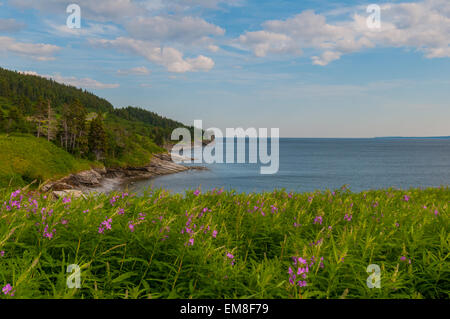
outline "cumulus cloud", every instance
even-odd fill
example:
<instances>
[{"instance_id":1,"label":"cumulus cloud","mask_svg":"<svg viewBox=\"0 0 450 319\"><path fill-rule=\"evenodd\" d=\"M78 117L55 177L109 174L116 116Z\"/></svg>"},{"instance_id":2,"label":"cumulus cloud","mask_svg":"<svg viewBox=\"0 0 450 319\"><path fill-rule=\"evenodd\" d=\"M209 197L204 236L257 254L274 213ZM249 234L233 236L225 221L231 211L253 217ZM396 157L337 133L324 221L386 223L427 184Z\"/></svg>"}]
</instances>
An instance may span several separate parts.
<instances>
[{"instance_id":1,"label":"cumulus cloud","mask_svg":"<svg viewBox=\"0 0 450 319\"><path fill-rule=\"evenodd\" d=\"M21 22L19 22L14 19L1 19L0 17L0 32L17 32L21 30L25 27L25 24Z\"/></svg>"},{"instance_id":2,"label":"cumulus cloud","mask_svg":"<svg viewBox=\"0 0 450 319\"><path fill-rule=\"evenodd\" d=\"M123 70L119 70L118 69L117 74L122 75L147 75L151 73L152 72L145 67L143 66L141 67L137 67L129 69Z\"/></svg>"},{"instance_id":3,"label":"cumulus cloud","mask_svg":"<svg viewBox=\"0 0 450 319\"><path fill-rule=\"evenodd\" d=\"M312 59L314 65L317 65L324 66L335 60L336 60L340 59L341 55L339 52L327 51L320 56L313 56Z\"/></svg>"},{"instance_id":4,"label":"cumulus cloud","mask_svg":"<svg viewBox=\"0 0 450 319\"><path fill-rule=\"evenodd\" d=\"M55 45L38 43L38 44L33 43L17 42L14 38L8 37L0 37L0 52L2 51L29 57L36 60L43 61L53 60L56 52L61 48Z\"/></svg>"},{"instance_id":5,"label":"cumulus cloud","mask_svg":"<svg viewBox=\"0 0 450 319\"><path fill-rule=\"evenodd\" d=\"M151 42L129 38L120 37L113 40L103 39L91 39L90 43L95 46L106 48L113 48L125 52L129 52L144 57L149 61L166 67L169 72L180 73L200 71L208 71L214 67L214 62L211 58L201 55L195 58L184 58L183 53L176 49L171 47L161 47Z\"/></svg>"},{"instance_id":6,"label":"cumulus cloud","mask_svg":"<svg viewBox=\"0 0 450 319\"><path fill-rule=\"evenodd\" d=\"M133 38L144 40L164 42L169 42L173 41L186 43L190 43L201 40L206 36L219 36L224 34L225 30L206 21L198 17L191 17L187 16L183 17L169 16L156 16L152 17L139 17L126 24L126 29Z\"/></svg>"},{"instance_id":7,"label":"cumulus cloud","mask_svg":"<svg viewBox=\"0 0 450 319\"><path fill-rule=\"evenodd\" d=\"M250 50L258 57L263 57L269 54L289 54L300 55L306 49L317 52L311 57L313 64L324 66L346 54L374 47L388 47L413 48L424 53L427 58L450 57L450 2L446 0L426 0L418 3L402 3L388 4L381 6L381 29L370 29L367 25L367 16L366 12L360 14L356 13L349 19L332 23L328 23L325 16L311 11L305 11L288 19L267 21L262 24L262 30L245 33L235 40L236 44L243 48Z\"/></svg>"},{"instance_id":8,"label":"cumulus cloud","mask_svg":"<svg viewBox=\"0 0 450 319\"><path fill-rule=\"evenodd\" d=\"M38 76L56 81L56 82L81 88L88 89L110 89L119 87L119 84L106 84L90 78L77 78L72 76L68 77L61 76L60 74L56 73L52 75L41 75L34 71L20 71L19 73L30 75Z\"/></svg>"},{"instance_id":9,"label":"cumulus cloud","mask_svg":"<svg viewBox=\"0 0 450 319\"><path fill-rule=\"evenodd\" d=\"M241 45L249 47L254 53L258 57L265 57L269 53L277 53L281 54L286 53L292 53L298 55L302 52L298 43L297 43L289 36L285 34L273 32L265 31L257 31L253 32L248 32L240 36L238 40Z\"/></svg>"},{"instance_id":10,"label":"cumulus cloud","mask_svg":"<svg viewBox=\"0 0 450 319\"><path fill-rule=\"evenodd\" d=\"M90 0L78 0L74 2L81 7L81 13L83 18L99 21L121 21L139 14L141 6L131 0L98 0L94 1ZM43 13L65 13L67 7L71 2L64 0L10 0L9 3L17 7L24 9L36 9Z\"/></svg>"},{"instance_id":11,"label":"cumulus cloud","mask_svg":"<svg viewBox=\"0 0 450 319\"><path fill-rule=\"evenodd\" d=\"M198 8L218 9L222 6L240 6L245 1L241 0L142 0L138 1L128 0L78 0L74 2L81 7L83 17L88 19L102 22L107 21L122 22L134 17L139 16L153 15L156 11L166 13L171 12L175 12L179 13L194 10ZM57 13L65 12L66 8L70 2L63 0L9 0L9 3L21 9L35 9L45 14L59 12Z\"/></svg>"},{"instance_id":12,"label":"cumulus cloud","mask_svg":"<svg viewBox=\"0 0 450 319\"><path fill-rule=\"evenodd\" d=\"M208 8L215 8L227 2L223 0L128 0L80 0L76 2L81 7L82 29L69 29L67 26L50 21L46 21L51 33L60 37L73 36L83 36L89 38L91 43L95 43L91 38L105 38L110 39L105 42L100 41L96 42L102 46L114 47L124 51L143 56L150 61L164 66L171 72L206 71L211 69L214 65L214 61L210 58L201 55L194 58L183 58L183 51L188 48L192 51L200 49L216 52L220 49L214 42L213 37L222 36L226 33L223 28L208 22L195 14L190 16L186 9L199 7ZM36 9L44 16L53 13L64 13L68 4L66 0L9 0L10 4L23 9ZM233 0L226 5L236 5L241 1ZM174 8L186 8L180 11ZM110 40L113 34L116 40ZM142 44L142 48L137 47Z\"/></svg>"}]
</instances>

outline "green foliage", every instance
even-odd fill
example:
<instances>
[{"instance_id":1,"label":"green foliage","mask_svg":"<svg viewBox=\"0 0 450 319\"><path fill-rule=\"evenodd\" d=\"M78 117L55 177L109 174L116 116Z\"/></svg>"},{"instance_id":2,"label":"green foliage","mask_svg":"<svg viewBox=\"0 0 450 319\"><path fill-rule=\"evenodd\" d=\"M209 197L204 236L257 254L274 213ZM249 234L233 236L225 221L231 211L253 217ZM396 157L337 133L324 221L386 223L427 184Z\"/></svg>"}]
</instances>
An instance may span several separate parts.
<instances>
[{"instance_id":1,"label":"green foliage","mask_svg":"<svg viewBox=\"0 0 450 319\"><path fill-rule=\"evenodd\" d=\"M36 179L39 183L52 178L62 177L78 171L90 169L91 163L86 160L77 159L68 153L49 142L43 139L39 139L30 135L14 133L10 135L0 134L0 187L13 186L22 186L31 182Z\"/></svg>"},{"instance_id":2,"label":"green foliage","mask_svg":"<svg viewBox=\"0 0 450 319\"><path fill-rule=\"evenodd\" d=\"M0 68L0 96L10 99L15 104L22 107L22 112L27 115L31 115L32 109L34 104L42 100L46 101L50 100L51 104L57 107L58 111L61 111L63 105L72 103L73 101L77 100L89 110L97 112L112 112L113 106L106 100L98 97L87 91L70 86L58 83L52 80L32 75L27 75L12 71Z\"/></svg>"},{"instance_id":3,"label":"green foliage","mask_svg":"<svg viewBox=\"0 0 450 319\"><path fill-rule=\"evenodd\" d=\"M104 125L102 116L99 114L91 121L90 126L88 140L89 138L89 147L91 154L95 154L95 158L98 162L106 152L106 147L107 143L106 138L107 138Z\"/></svg>"},{"instance_id":4,"label":"green foliage","mask_svg":"<svg viewBox=\"0 0 450 319\"><path fill-rule=\"evenodd\" d=\"M116 109L107 101L96 96L91 93L44 78L38 76L26 75L0 68L0 133L10 133L17 132L34 134L38 137L44 137L78 158L102 160L107 166L132 166L148 164L153 153L165 151L160 147L170 138L171 132L176 127L186 127L181 123L162 117L155 113L131 106L123 109ZM103 119L102 124L99 123L100 113Z\"/></svg>"},{"instance_id":5,"label":"green foliage","mask_svg":"<svg viewBox=\"0 0 450 319\"><path fill-rule=\"evenodd\" d=\"M161 153L165 151L165 150L155 144L152 139L141 135L131 135L133 136L121 137L124 141L121 149L114 158L110 157L106 158L104 162L107 167L137 167L144 166L148 164L153 154L157 153Z\"/></svg>"},{"instance_id":6,"label":"green foliage","mask_svg":"<svg viewBox=\"0 0 450 319\"><path fill-rule=\"evenodd\" d=\"M42 194L25 192L11 194L12 189L0 192L0 202L6 202L0 209L0 250L5 252L0 259L0 287L10 283L15 291L14 298L393 298L450 298L449 243L449 210L450 188L442 187L436 189L382 190L353 193L345 189L301 194L289 194L283 191L258 194L239 194L214 190L203 194L188 191L185 195L171 195L162 190L149 190L142 196L124 194L92 195L85 199L55 200ZM302 257L310 263L304 288L289 284L289 266L297 272L292 257ZM81 267L81 289L69 289L66 284L68 274L66 270L71 263ZM367 288L366 281L369 276L366 270L371 263L381 267L381 288ZM20 209L14 201L18 201L23 194Z\"/></svg>"}]
</instances>

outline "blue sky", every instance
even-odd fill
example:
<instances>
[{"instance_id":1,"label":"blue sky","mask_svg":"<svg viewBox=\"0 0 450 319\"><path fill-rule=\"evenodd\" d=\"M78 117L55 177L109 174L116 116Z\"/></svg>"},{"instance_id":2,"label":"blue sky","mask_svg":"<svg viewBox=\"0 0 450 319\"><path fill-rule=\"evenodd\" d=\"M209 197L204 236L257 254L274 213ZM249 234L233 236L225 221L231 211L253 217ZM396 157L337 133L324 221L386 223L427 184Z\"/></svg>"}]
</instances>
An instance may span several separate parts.
<instances>
[{"instance_id":1,"label":"blue sky","mask_svg":"<svg viewBox=\"0 0 450 319\"><path fill-rule=\"evenodd\" d=\"M52 78L58 81L84 88L106 98L117 107L131 105L140 106L191 125L195 119L202 119L205 127L279 128L283 137L332 137L427 136L450 135L450 0L395 1L381 2L323 0L285 1L237 0L99 0L95 1L25 0L2 0L0 4L0 66ZM68 29L66 8L73 2L81 7L81 29ZM372 3L379 5L381 10L381 28L370 29L367 24L367 6Z\"/></svg>"}]
</instances>

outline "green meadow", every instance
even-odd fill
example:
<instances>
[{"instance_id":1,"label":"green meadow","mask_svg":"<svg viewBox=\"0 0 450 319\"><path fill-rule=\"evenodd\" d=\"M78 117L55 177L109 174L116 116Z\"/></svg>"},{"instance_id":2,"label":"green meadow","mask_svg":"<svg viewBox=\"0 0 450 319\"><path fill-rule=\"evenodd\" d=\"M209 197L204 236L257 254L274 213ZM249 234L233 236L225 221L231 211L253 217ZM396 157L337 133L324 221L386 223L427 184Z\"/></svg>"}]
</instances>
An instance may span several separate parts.
<instances>
[{"instance_id":1,"label":"green meadow","mask_svg":"<svg viewBox=\"0 0 450 319\"><path fill-rule=\"evenodd\" d=\"M0 191L0 278L1 298L72 298L93 299L102 298L313 298L449 298L450 290L449 237L449 218L450 188L441 188L399 190L389 189L354 193L346 189L308 193L288 193L284 191L256 194L240 194L215 190L207 192L189 191L183 195L150 189L142 196L125 193L91 196L86 198L54 200L50 195L27 189ZM67 272L68 265L79 265L80 288L69 288L68 283L75 284L76 272ZM379 272L373 274L367 271L369 265L378 265Z\"/></svg>"}]
</instances>

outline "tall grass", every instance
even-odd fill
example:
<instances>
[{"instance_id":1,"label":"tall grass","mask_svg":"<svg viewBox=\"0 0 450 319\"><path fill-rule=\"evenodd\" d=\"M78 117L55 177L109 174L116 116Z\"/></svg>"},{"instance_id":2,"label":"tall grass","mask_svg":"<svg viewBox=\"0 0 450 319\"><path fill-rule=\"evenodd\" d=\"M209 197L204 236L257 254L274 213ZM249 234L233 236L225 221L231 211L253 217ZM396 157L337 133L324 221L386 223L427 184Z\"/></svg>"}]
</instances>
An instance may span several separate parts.
<instances>
[{"instance_id":1,"label":"tall grass","mask_svg":"<svg viewBox=\"0 0 450 319\"><path fill-rule=\"evenodd\" d=\"M353 193L344 188L340 190L299 194L282 191L258 194L240 194L216 190L205 193L189 191L184 195L171 195L163 190L149 190L141 197L126 193L92 196L86 199L63 199L56 201L44 194L5 190L1 191L0 230L0 286L11 284L12 290L3 298L449 298L450 286L448 208L450 201L450 191L447 186L435 189L383 190ZM67 267L72 263L81 267L81 289L67 288ZM368 288L366 281L370 274L366 271L369 264L378 264L381 271L381 288Z\"/></svg>"}]
</instances>

